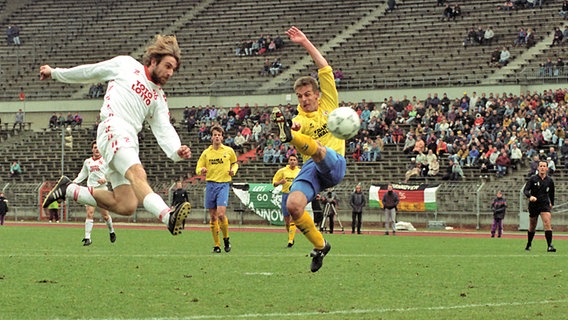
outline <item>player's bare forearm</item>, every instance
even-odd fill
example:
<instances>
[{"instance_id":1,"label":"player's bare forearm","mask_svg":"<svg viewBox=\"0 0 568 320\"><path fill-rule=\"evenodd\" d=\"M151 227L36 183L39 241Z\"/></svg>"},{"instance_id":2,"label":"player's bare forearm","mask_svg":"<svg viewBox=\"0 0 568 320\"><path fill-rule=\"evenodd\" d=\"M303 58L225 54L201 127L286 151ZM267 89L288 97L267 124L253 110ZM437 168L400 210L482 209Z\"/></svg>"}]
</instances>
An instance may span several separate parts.
<instances>
[{"instance_id":1,"label":"player's bare forearm","mask_svg":"<svg viewBox=\"0 0 568 320\"><path fill-rule=\"evenodd\" d=\"M307 51L315 62L316 66L320 69L329 65L327 61L323 56L320 51L316 48L302 31L293 25L286 33L289 36L290 40L303 46Z\"/></svg>"}]
</instances>

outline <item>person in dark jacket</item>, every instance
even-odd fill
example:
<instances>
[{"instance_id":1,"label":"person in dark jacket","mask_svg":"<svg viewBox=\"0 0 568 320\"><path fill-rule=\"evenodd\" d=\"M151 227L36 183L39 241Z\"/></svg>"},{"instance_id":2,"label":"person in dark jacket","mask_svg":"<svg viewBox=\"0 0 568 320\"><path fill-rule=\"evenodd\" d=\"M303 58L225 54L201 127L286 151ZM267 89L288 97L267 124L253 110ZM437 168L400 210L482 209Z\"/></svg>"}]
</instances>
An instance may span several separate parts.
<instances>
[{"instance_id":1,"label":"person in dark jacket","mask_svg":"<svg viewBox=\"0 0 568 320\"><path fill-rule=\"evenodd\" d=\"M496 197L493 201L491 206L493 213L493 223L491 229L491 237L494 238L497 230L498 238L501 238L503 229L503 220L506 213L507 203L505 198L503 198L502 191L500 190L496 193Z\"/></svg>"},{"instance_id":2,"label":"person in dark jacket","mask_svg":"<svg viewBox=\"0 0 568 320\"><path fill-rule=\"evenodd\" d=\"M362 218L362 214L363 208L366 202L366 198L362 191L361 185L357 185L354 192L351 194L350 201L350 205L352 209L352 234L356 233L355 232L355 228L357 227L357 234L361 234Z\"/></svg>"},{"instance_id":3,"label":"person in dark jacket","mask_svg":"<svg viewBox=\"0 0 568 320\"><path fill-rule=\"evenodd\" d=\"M394 236L396 233L396 208L399 203L399 197L397 193L393 191L393 187L391 183L389 183L387 188L387 192L383 195L382 202L383 208L385 212L385 235L389 235L389 230L392 226L392 231Z\"/></svg>"},{"instance_id":4,"label":"person in dark jacket","mask_svg":"<svg viewBox=\"0 0 568 320\"><path fill-rule=\"evenodd\" d=\"M0 192L0 225L3 225L4 223L5 215L7 214L8 210L8 200L4 197L4 193Z\"/></svg>"}]
</instances>

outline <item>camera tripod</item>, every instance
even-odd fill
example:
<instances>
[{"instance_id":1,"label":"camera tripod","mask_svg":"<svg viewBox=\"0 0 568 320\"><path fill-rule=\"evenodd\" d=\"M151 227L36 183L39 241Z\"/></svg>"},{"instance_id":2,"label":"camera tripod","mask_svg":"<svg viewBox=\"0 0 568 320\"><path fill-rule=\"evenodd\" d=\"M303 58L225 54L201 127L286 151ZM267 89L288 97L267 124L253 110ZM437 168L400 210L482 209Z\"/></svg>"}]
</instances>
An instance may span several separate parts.
<instances>
[{"instance_id":1,"label":"camera tripod","mask_svg":"<svg viewBox=\"0 0 568 320\"><path fill-rule=\"evenodd\" d=\"M333 228L329 228L329 230L326 230L326 219L330 218L330 223L332 223L331 216L335 215L337 223L339 224L342 233L345 233L343 225L340 219L336 209L335 205L328 201L325 205L323 212L323 218L321 222L320 229L321 232L327 231L331 232Z\"/></svg>"}]
</instances>

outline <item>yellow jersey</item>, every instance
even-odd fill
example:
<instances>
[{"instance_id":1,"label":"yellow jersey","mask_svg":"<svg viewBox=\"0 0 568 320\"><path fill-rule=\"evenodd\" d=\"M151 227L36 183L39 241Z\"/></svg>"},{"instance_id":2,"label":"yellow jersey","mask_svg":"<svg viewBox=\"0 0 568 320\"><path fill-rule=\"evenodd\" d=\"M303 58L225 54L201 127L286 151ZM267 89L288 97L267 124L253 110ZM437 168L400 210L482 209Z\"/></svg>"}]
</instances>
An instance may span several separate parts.
<instances>
[{"instance_id":1,"label":"yellow jersey","mask_svg":"<svg viewBox=\"0 0 568 320\"><path fill-rule=\"evenodd\" d=\"M231 182L233 177L229 175L230 168L236 174L238 167L237 158L235 152L231 147L222 144L216 151L212 145L202 152L196 166L196 173L201 175L201 168L207 168L206 181L219 182Z\"/></svg>"},{"instance_id":2,"label":"yellow jersey","mask_svg":"<svg viewBox=\"0 0 568 320\"><path fill-rule=\"evenodd\" d=\"M278 170L275 174L272 180L273 185L277 182L282 180L283 178L286 179L286 183L282 185L282 193L289 193L292 182L296 177L300 171L300 167L297 166L293 169L292 170L288 164L287 166Z\"/></svg>"},{"instance_id":3,"label":"yellow jersey","mask_svg":"<svg viewBox=\"0 0 568 320\"><path fill-rule=\"evenodd\" d=\"M329 65L318 70L318 74L320 86L320 97L318 103L318 110L313 112L306 112L298 105L298 115L292 120L301 124L300 133L304 134L318 141L323 145L335 150L339 154L345 156L345 141L337 138L332 135L327 128L327 120L329 113L338 107L338 93L336 88L332 69ZM304 163L312 156L302 155Z\"/></svg>"}]
</instances>

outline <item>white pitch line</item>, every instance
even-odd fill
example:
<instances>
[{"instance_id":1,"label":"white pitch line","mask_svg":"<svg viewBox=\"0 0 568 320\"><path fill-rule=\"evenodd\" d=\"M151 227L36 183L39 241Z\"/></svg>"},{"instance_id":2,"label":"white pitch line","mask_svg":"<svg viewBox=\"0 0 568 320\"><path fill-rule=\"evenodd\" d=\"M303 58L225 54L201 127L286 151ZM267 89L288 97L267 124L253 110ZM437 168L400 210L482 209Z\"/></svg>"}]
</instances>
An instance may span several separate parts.
<instances>
[{"instance_id":1,"label":"white pitch line","mask_svg":"<svg viewBox=\"0 0 568 320\"><path fill-rule=\"evenodd\" d=\"M514 302L470 304L451 306L442 306L406 308L389 308L367 309L359 309L339 310L323 312L306 312L284 313L268 313L262 314L258 313L252 314L220 315L201 315L177 318L147 318L154 320L191 320L214 319L225 319L229 318L233 319L244 318L276 318L301 317L335 315L375 314L388 313L393 312L400 313L426 311L439 311L476 308L499 307L511 307L533 305L558 304L563 304L568 303L568 300L542 300L544 301L526 302ZM101 320L111 320L109 319L98 319Z\"/></svg>"}]
</instances>

